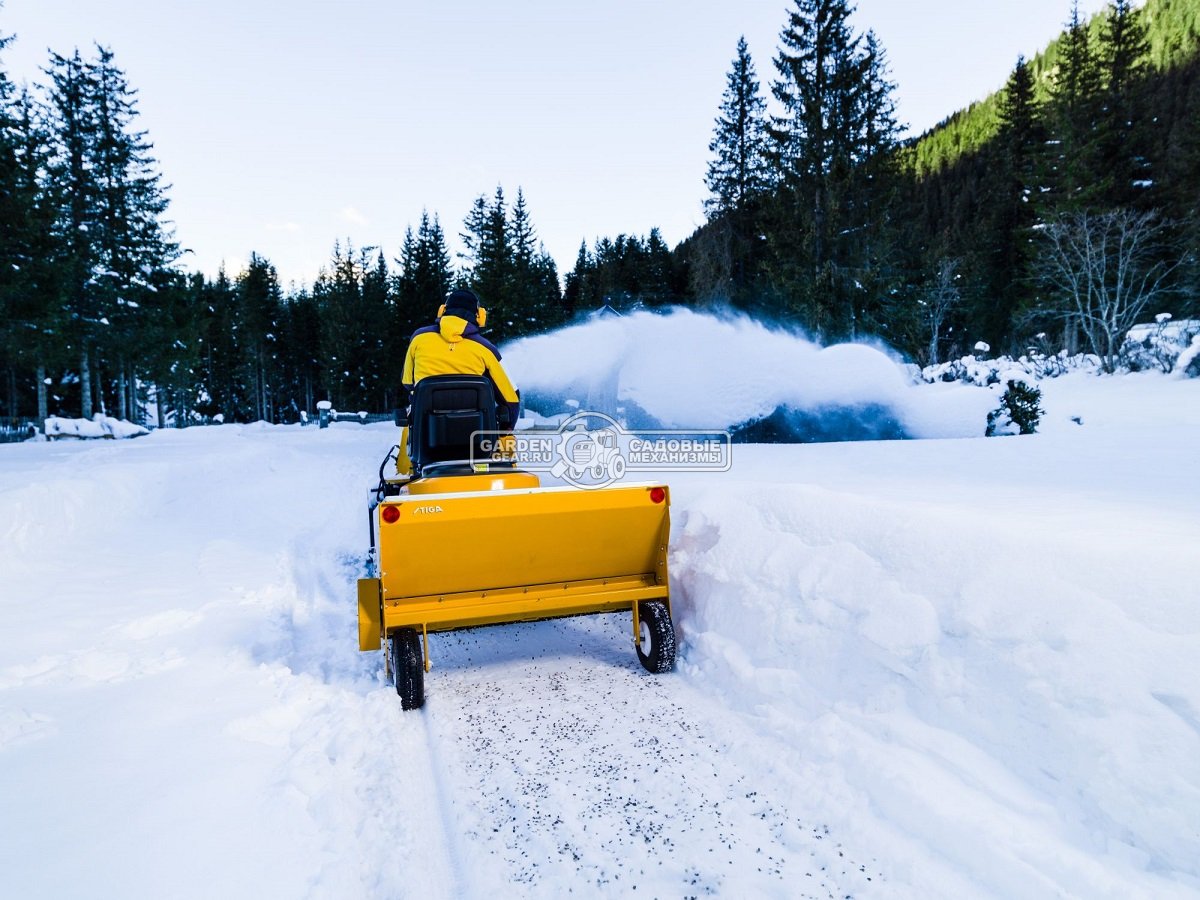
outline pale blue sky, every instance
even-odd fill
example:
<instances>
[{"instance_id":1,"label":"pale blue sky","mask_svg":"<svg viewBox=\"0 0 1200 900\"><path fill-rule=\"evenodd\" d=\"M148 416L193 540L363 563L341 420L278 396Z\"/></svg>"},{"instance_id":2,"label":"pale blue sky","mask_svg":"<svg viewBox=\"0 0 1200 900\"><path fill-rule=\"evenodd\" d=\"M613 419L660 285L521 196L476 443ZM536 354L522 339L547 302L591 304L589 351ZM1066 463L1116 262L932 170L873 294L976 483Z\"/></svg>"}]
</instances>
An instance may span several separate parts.
<instances>
[{"instance_id":1,"label":"pale blue sky","mask_svg":"<svg viewBox=\"0 0 1200 900\"><path fill-rule=\"evenodd\" d=\"M276 264L283 280L311 281L339 238L398 254L406 225L416 225L423 207L440 214L452 248L473 198L502 184L512 198L522 186L540 237L564 274L572 267L581 240L659 228L672 247L703 221L704 178L713 123L739 35L746 37L765 92L774 76L773 58L790 0L611 0L603 3L359 0L2 0L0 32L18 35L3 57L4 66L15 80L40 80L48 49L90 53L93 40L110 46L139 94L141 115L168 184L178 240L193 251L186 264L213 275L222 261L235 274L254 249ZM1002 84L1019 53L1034 54L1062 28L1071 0L859 0L855 24L876 31L890 57L901 119L918 132ZM1104 0L1080 0L1087 15L1104 7Z\"/></svg>"}]
</instances>

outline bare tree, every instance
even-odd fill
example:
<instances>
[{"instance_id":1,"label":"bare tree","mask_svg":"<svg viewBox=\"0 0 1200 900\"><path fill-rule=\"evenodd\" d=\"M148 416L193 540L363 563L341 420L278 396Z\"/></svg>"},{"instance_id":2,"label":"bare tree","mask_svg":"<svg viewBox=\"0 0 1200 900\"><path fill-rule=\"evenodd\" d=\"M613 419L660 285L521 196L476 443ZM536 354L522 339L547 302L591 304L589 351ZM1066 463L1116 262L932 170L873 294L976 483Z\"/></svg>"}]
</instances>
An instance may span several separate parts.
<instances>
[{"instance_id":1,"label":"bare tree","mask_svg":"<svg viewBox=\"0 0 1200 900\"><path fill-rule=\"evenodd\" d=\"M1120 209L1098 213L1083 211L1060 214L1045 225L1043 233L1049 246L1038 262L1042 281L1053 292L1058 306L1051 311L1063 318L1074 318L1106 372L1113 373L1125 334L1138 322L1147 305L1169 293L1168 278L1180 262L1164 261L1165 226L1154 213Z\"/></svg>"},{"instance_id":2,"label":"bare tree","mask_svg":"<svg viewBox=\"0 0 1200 900\"><path fill-rule=\"evenodd\" d=\"M944 257L938 260L935 278L926 288L921 300L923 320L928 327L930 332L929 355L928 364L935 365L939 362L939 342L942 328L948 315L961 304L961 294L957 283L960 276L958 272L961 261L956 258Z\"/></svg>"}]
</instances>

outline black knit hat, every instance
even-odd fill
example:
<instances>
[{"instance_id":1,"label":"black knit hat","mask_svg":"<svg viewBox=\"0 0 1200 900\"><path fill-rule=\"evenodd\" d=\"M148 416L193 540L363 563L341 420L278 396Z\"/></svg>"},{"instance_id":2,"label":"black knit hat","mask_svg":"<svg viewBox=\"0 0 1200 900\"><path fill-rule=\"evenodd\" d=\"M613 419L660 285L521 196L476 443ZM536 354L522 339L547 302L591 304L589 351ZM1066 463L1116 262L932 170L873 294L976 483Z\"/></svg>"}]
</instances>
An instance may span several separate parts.
<instances>
[{"instance_id":1,"label":"black knit hat","mask_svg":"<svg viewBox=\"0 0 1200 900\"><path fill-rule=\"evenodd\" d=\"M473 319L478 311L480 303L478 296L472 290L459 288L453 291L445 298L445 314L454 314L464 312L469 314L469 319Z\"/></svg>"}]
</instances>

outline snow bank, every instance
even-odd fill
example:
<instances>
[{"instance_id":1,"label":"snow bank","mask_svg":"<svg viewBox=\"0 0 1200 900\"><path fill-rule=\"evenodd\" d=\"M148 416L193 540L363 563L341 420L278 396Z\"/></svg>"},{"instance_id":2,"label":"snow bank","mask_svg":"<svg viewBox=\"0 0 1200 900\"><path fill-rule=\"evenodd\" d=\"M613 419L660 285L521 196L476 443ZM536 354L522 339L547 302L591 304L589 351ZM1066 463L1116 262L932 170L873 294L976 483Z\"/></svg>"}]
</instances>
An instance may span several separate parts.
<instances>
[{"instance_id":1,"label":"snow bank","mask_svg":"<svg viewBox=\"0 0 1200 900\"><path fill-rule=\"evenodd\" d=\"M795 450L744 447L734 465L739 484L707 484L692 493L675 483L672 572L686 671L789 735L798 756L815 765L829 784L846 784L896 830L930 846L975 885L972 895L1127 897L1191 896L1200 885L1200 618L1194 570L1200 479L1187 459L1200 433L1200 390L1162 377L1100 380L1083 375L1044 384L1052 434L996 442L892 444L884 458L876 445ZM1058 426L1084 407L1100 431Z\"/></svg>"},{"instance_id":2,"label":"snow bank","mask_svg":"<svg viewBox=\"0 0 1200 900\"><path fill-rule=\"evenodd\" d=\"M1102 379L1078 373L1044 383L1043 433L1001 441L966 439L736 447L731 472L672 475L671 580L682 651L678 674L654 679L639 670L625 614L434 636L425 711L403 715L374 655L357 652L354 580L362 571L367 490L397 430L388 424L325 429L258 425L156 430L146 441L19 443L0 452L0 782L7 825L0 855L6 895L114 898L620 896L1172 898L1200 893L1200 610L1195 600L1200 382L1151 373ZM770 381L748 364L725 372L732 396Z\"/></svg>"},{"instance_id":3,"label":"snow bank","mask_svg":"<svg viewBox=\"0 0 1200 900\"><path fill-rule=\"evenodd\" d=\"M800 335L738 315L720 317L677 307L662 314L643 312L601 319L515 342L503 348L506 368L523 390L526 406L545 417L582 408L621 417L631 426L724 430L780 416L785 426L792 422L793 440L885 436L942 437L981 435L995 397L949 384L934 390L915 388L909 370L878 348L857 344L844 344L823 348Z\"/></svg>"},{"instance_id":4,"label":"snow bank","mask_svg":"<svg viewBox=\"0 0 1200 900\"><path fill-rule=\"evenodd\" d=\"M65 438L96 439L131 438L145 435L150 432L144 427L122 420L107 416L101 413L96 413L92 420L82 419L70 419L59 417L50 417L45 420L45 435L51 439Z\"/></svg>"}]
</instances>

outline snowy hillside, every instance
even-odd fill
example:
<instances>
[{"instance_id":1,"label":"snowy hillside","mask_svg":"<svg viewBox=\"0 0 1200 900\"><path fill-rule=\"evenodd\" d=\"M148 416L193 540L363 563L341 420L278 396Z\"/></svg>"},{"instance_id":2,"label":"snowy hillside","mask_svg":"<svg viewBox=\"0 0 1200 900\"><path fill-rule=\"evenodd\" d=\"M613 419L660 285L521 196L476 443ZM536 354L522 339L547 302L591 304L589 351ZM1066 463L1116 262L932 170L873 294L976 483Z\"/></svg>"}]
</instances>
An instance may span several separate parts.
<instances>
[{"instance_id":1,"label":"snowy hillside","mask_svg":"<svg viewBox=\"0 0 1200 900\"><path fill-rule=\"evenodd\" d=\"M565 399L589 378L666 423L711 426L814 389L888 403L931 440L735 447L732 472L672 475L672 591L682 650L675 675L646 676L634 656L623 615L434 635L425 709L403 715L375 654L357 653L354 590L366 543L366 491L397 432L392 425L228 426L157 432L134 441L0 446L0 797L4 797L0 864L6 897L651 897L1194 897L1200 895L1200 609L1195 560L1200 538L1200 382L1150 373L1109 378L1078 374L1044 382L1042 434L1020 438L976 439L995 393L961 385L910 386L884 354L862 348L846 372L875 373L848 389L816 348L783 348L793 370L769 369L765 345L784 336L746 332L744 347L716 331L734 358L693 402L690 369L669 385L655 384L677 356L665 338L617 366L590 367L573 345L519 345L505 356L518 382ZM565 380L545 372L572 359L580 368Z\"/></svg>"}]
</instances>

